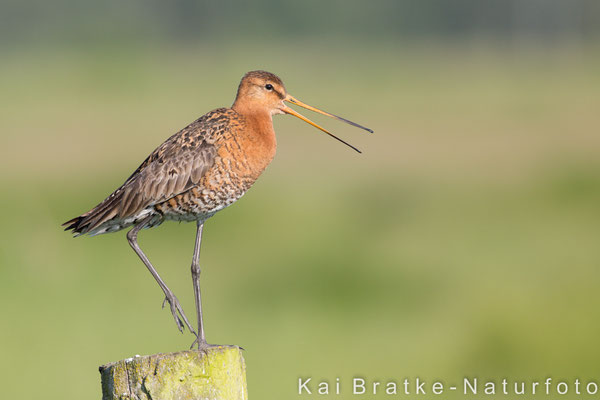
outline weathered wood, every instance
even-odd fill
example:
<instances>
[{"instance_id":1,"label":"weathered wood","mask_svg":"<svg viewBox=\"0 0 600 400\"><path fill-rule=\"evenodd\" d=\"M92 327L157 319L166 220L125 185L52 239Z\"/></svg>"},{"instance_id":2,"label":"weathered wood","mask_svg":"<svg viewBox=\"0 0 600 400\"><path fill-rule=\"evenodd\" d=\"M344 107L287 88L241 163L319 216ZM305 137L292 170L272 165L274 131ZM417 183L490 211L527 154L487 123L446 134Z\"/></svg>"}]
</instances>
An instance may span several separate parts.
<instances>
[{"instance_id":1,"label":"weathered wood","mask_svg":"<svg viewBox=\"0 0 600 400\"><path fill-rule=\"evenodd\" d=\"M247 392L245 362L240 348L233 346L224 346L209 349L205 352L195 350L130 358L101 366L100 370L102 383L103 400L176 400L181 399L192 400L196 399L209 400L247 400Z\"/></svg>"}]
</instances>

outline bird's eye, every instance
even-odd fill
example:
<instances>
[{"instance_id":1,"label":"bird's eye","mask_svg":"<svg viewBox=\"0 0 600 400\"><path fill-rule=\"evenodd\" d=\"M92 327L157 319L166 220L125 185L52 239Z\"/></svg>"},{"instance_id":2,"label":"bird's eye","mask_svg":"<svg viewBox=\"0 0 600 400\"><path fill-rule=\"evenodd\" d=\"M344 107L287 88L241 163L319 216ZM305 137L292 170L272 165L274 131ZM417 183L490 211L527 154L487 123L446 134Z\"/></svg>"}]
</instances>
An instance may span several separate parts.
<instances>
[{"instance_id":1,"label":"bird's eye","mask_svg":"<svg viewBox=\"0 0 600 400\"><path fill-rule=\"evenodd\" d=\"M265 88L270 91L273 90L273 86L271 84L267 84L266 83Z\"/></svg>"}]
</instances>

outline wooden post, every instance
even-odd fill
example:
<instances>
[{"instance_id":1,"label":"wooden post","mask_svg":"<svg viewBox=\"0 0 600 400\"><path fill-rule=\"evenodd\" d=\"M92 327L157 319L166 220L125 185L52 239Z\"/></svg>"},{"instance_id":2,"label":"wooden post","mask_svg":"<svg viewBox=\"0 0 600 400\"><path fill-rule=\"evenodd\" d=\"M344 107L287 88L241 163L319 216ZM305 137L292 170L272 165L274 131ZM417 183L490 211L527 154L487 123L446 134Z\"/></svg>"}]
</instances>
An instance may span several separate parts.
<instances>
[{"instance_id":1,"label":"wooden post","mask_svg":"<svg viewBox=\"0 0 600 400\"><path fill-rule=\"evenodd\" d=\"M195 399L210 400L247 400L247 392L245 362L240 348L233 346L220 346L203 352L196 350L146 356L139 356L100 366L103 400L174 400L182 399L191 400Z\"/></svg>"}]
</instances>

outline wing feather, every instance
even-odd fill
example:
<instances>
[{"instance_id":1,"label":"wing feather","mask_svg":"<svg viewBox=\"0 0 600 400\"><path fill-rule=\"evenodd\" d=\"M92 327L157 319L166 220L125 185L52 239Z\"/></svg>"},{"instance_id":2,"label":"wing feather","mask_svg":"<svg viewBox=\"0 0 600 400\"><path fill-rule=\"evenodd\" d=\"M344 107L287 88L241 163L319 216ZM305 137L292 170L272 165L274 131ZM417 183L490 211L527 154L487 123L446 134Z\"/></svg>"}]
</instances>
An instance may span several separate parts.
<instances>
[{"instance_id":1,"label":"wing feather","mask_svg":"<svg viewBox=\"0 0 600 400\"><path fill-rule=\"evenodd\" d=\"M142 169L125 184L119 216L123 218L134 214L147 207L167 200L190 189L199 182L200 178L210 169L214 163L216 155L216 147L203 141L202 144L195 149L179 153L176 159L161 162L160 157L150 163Z\"/></svg>"},{"instance_id":2,"label":"wing feather","mask_svg":"<svg viewBox=\"0 0 600 400\"><path fill-rule=\"evenodd\" d=\"M93 233L101 228L101 225L112 219L122 219L135 215L144 209L165 201L186 191L199 184L202 178L216 162L219 139L232 128L231 120L239 117L235 111L228 109L217 109L203 116L169 138L160 146L154 150L124 183L100 204L86 213L69 221L64 224L76 234Z\"/></svg>"}]
</instances>

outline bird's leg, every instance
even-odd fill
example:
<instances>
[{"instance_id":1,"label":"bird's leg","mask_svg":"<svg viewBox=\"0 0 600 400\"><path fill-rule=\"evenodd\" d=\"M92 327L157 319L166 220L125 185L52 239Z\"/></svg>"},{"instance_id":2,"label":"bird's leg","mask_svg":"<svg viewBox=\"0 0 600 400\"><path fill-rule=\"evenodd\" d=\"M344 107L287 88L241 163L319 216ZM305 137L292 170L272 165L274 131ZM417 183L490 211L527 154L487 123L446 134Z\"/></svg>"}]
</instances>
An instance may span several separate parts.
<instances>
[{"instance_id":1,"label":"bird's leg","mask_svg":"<svg viewBox=\"0 0 600 400\"><path fill-rule=\"evenodd\" d=\"M197 343L199 349L207 346L204 330L201 298L200 279L200 272L199 259L202 236L203 228L203 221L197 221L197 230L191 270L194 291L198 328L198 333L196 341L193 342L191 348Z\"/></svg>"},{"instance_id":2,"label":"bird's leg","mask_svg":"<svg viewBox=\"0 0 600 400\"><path fill-rule=\"evenodd\" d=\"M166 285L139 246L137 242L137 238L138 232L148 224L152 217L151 215L134 226L127 234L127 238L130 245L148 269L163 291L165 295L165 300L169 303L172 314L179 331L183 333L184 326L179 316L180 315L188 328L192 333L196 335L196 333L189 322L178 300L174 294Z\"/></svg>"},{"instance_id":3,"label":"bird's leg","mask_svg":"<svg viewBox=\"0 0 600 400\"><path fill-rule=\"evenodd\" d=\"M197 231L191 270L194 290L197 316L198 326L198 333L196 339L192 344L190 348L192 348L197 344L199 350L205 352L212 348L219 347L232 347L241 349L241 347L234 345L223 345L207 344L204 331L200 283L200 274L201 270L199 264L199 259L203 229L203 221L197 221Z\"/></svg>"}]
</instances>

